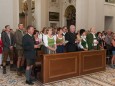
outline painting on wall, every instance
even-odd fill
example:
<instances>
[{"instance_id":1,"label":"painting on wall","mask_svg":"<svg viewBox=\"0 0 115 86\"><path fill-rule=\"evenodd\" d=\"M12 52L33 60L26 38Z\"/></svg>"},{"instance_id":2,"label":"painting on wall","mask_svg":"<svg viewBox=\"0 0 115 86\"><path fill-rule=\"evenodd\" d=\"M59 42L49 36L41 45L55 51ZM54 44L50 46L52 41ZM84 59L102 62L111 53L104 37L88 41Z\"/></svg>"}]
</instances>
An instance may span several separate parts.
<instances>
[{"instance_id":1,"label":"painting on wall","mask_svg":"<svg viewBox=\"0 0 115 86\"><path fill-rule=\"evenodd\" d=\"M59 21L59 13L57 12L49 12L49 21Z\"/></svg>"}]
</instances>

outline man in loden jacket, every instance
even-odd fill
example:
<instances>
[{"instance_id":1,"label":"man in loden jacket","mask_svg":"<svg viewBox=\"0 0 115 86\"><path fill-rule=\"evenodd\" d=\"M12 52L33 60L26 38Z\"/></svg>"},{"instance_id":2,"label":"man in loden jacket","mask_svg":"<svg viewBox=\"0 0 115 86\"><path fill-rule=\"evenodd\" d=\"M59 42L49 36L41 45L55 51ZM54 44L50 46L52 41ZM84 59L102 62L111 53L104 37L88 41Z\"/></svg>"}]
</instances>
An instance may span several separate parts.
<instances>
[{"instance_id":1,"label":"man in loden jacket","mask_svg":"<svg viewBox=\"0 0 115 86\"><path fill-rule=\"evenodd\" d=\"M24 60L25 62L23 51L22 43L22 39L25 33L24 31L24 27L23 24L20 23L18 26L18 28L15 33L16 47L17 52L18 56L17 67L17 74L18 76L22 76L22 71L24 67L23 68L24 64Z\"/></svg>"},{"instance_id":2,"label":"man in loden jacket","mask_svg":"<svg viewBox=\"0 0 115 86\"><path fill-rule=\"evenodd\" d=\"M10 70L13 71L14 71L13 62L13 50L15 43L14 36L10 31L10 25L6 25L5 28L5 30L2 34L3 50L3 57L4 55L3 60L3 74L6 74L6 62L9 55L10 58Z\"/></svg>"},{"instance_id":3,"label":"man in loden jacket","mask_svg":"<svg viewBox=\"0 0 115 86\"><path fill-rule=\"evenodd\" d=\"M34 31L34 27L30 25L30 26L27 27L27 34L23 36L22 43L24 51L24 56L26 60L27 64L26 69L26 83L30 85L31 85L35 84L32 82L31 76L30 78L31 74L32 68L35 63L36 55L36 50L38 47L38 45L35 45L35 43L33 35Z\"/></svg>"}]
</instances>

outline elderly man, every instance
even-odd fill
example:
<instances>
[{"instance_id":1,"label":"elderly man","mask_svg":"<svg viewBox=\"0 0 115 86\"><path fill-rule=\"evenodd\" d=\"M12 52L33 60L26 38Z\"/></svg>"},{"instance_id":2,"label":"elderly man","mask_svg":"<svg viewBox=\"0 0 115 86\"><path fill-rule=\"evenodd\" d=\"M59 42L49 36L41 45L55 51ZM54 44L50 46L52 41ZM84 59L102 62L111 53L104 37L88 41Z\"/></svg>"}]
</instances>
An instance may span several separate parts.
<instances>
[{"instance_id":1,"label":"elderly man","mask_svg":"<svg viewBox=\"0 0 115 86\"><path fill-rule=\"evenodd\" d=\"M110 29L108 29L107 34L105 37L105 41L107 52L107 57L109 58L112 54L112 43L111 45L112 38L112 34L110 33L112 33Z\"/></svg>"},{"instance_id":2,"label":"elderly man","mask_svg":"<svg viewBox=\"0 0 115 86\"><path fill-rule=\"evenodd\" d=\"M86 38L88 46L88 50L97 50L98 48L98 43L96 33L96 29L94 27L90 29L90 33L86 35L88 36Z\"/></svg>"},{"instance_id":3,"label":"elderly man","mask_svg":"<svg viewBox=\"0 0 115 86\"><path fill-rule=\"evenodd\" d=\"M110 29L108 29L106 37L105 36L105 41L107 49L109 49L109 51L112 45L111 44L112 38L112 34L110 33L112 33Z\"/></svg>"},{"instance_id":4,"label":"elderly man","mask_svg":"<svg viewBox=\"0 0 115 86\"><path fill-rule=\"evenodd\" d=\"M77 50L76 46L77 48L76 44L77 46L76 35L75 30L75 26L73 25L70 26L70 31L69 32L65 34L65 40L69 42L66 44L66 51L69 52L75 52Z\"/></svg>"}]
</instances>

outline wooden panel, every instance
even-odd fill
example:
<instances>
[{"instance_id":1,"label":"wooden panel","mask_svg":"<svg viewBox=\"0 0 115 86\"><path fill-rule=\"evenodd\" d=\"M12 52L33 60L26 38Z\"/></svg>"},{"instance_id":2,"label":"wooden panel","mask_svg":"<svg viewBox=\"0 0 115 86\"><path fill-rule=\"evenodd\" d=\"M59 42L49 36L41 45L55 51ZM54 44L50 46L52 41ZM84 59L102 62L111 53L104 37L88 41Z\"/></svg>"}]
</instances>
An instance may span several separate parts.
<instances>
[{"instance_id":1,"label":"wooden panel","mask_svg":"<svg viewBox=\"0 0 115 86\"><path fill-rule=\"evenodd\" d=\"M48 55L44 55L44 62L43 67L44 67L43 75L44 79L43 77L44 80L43 81L44 83L57 80L68 78L73 77L79 75L79 55L81 54L77 53L65 53L61 54L56 54Z\"/></svg>"},{"instance_id":2,"label":"wooden panel","mask_svg":"<svg viewBox=\"0 0 115 86\"><path fill-rule=\"evenodd\" d=\"M106 67L106 52L105 50L102 50L98 51L90 51L78 52L70 53L54 54L44 55L43 58L42 60L41 58L42 64L41 78L40 78L43 83L46 83L59 80L68 78L75 77L80 75L93 73L95 72L104 71Z\"/></svg>"},{"instance_id":3,"label":"wooden panel","mask_svg":"<svg viewBox=\"0 0 115 86\"><path fill-rule=\"evenodd\" d=\"M85 74L94 73L95 72L104 71L105 70L106 62L106 55L105 57L106 53L105 50L101 50L99 51L95 51L81 52L81 54L80 61L81 59L80 64L80 75Z\"/></svg>"}]
</instances>

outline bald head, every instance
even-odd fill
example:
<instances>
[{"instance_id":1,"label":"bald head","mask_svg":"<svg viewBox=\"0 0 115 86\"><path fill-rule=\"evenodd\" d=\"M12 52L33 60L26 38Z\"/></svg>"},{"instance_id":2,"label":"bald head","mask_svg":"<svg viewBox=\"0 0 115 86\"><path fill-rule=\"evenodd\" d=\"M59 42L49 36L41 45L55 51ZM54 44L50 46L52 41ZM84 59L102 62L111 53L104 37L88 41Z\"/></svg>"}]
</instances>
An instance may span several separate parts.
<instances>
[{"instance_id":1,"label":"bald head","mask_svg":"<svg viewBox=\"0 0 115 86\"><path fill-rule=\"evenodd\" d=\"M109 28L107 31L108 36L109 35L111 35L111 31L112 32Z\"/></svg>"},{"instance_id":2,"label":"bald head","mask_svg":"<svg viewBox=\"0 0 115 86\"><path fill-rule=\"evenodd\" d=\"M76 26L72 25L70 27L70 32L74 33L75 31L75 27Z\"/></svg>"},{"instance_id":3,"label":"bald head","mask_svg":"<svg viewBox=\"0 0 115 86\"><path fill-rule=\"evenodd\" d=\"M107 32L111 32L111 29L108 29Z\"/></svg>"},{"instance_id":4,"label":"bald head","mask_svg":"<svg viewBox=\"0 0 115 86\"><path fill-rule=\"evenodd\" d=\"M91 28L90 29L91 34L92 33L96 33L96 29L97 28L93 27Z\"/></svg>"}]
</instances>

